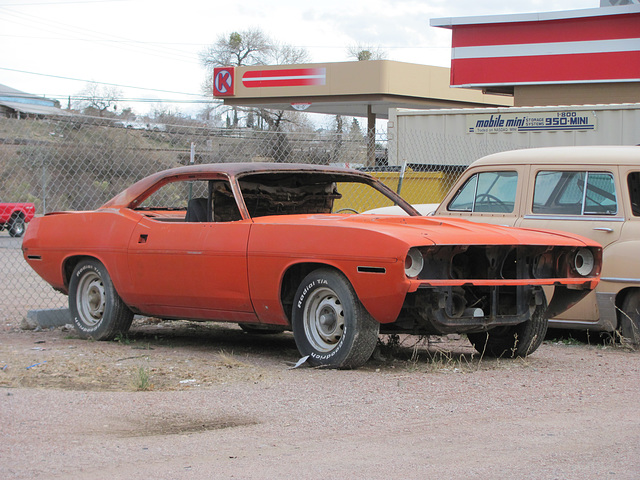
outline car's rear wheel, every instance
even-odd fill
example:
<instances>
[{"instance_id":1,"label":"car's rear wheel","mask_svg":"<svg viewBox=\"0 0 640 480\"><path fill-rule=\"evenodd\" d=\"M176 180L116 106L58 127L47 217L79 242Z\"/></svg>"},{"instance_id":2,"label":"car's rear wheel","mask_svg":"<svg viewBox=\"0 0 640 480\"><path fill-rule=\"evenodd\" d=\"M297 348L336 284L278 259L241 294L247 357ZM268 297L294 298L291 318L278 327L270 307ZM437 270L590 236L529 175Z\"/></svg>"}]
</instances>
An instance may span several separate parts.
<instances>
[{"instance_id":1,"label":"car's rear wheel","mask_svg":"<svg viewBox=\"0 0 640 480\"><path fill-rule=\"evenodd\" d=\"M15 237L20 237L24 234L26 226L23 216L14 216L10 221L9 228L9 232L10 236Z\"/></svg>"},{"instance_id":2,"label":"car's rear wheel","mask_svg":"<svg viewBox=\"0 0 640 480\"><path fill-rule=\"evenodd\" d=\"M498 327L486 332L471 333L467 334L468 338L478 352L489 356L498 357L525 357L534 352L542 343L546 334L548 324L548 320L546 314L546 302L541 305L538 305L535 309L529 320L520 324L512 326Z\"/></svg>"},{"instance_id":3,"label":"car's rear wheel","mask_svg":"<svg viewBox=\"0 0 640 480\"><path fill-rule=\"evenodd\" d=\"M619 329L622 336L625 339L635 347L640 346L640 292L636 291L632 291L626 295L622 305L622 310L619 314Z\"/></svg>"},{"instance_id":4,"label":"car's rear wheel","mask_svg":"<svg viewBox=\"0 0 640 480\"><path fill-rule=\"evenodd\" d=\"M116 291L108 273L105 267L98 260L88 259L78 263L72 274L69 285L69 307L76 330L81 337L97 340L111 340L118 334L125 333L130 327L133 317L133 313L124 303Z\"/></svg>"},{"instance_id":5,"label":"car's rear wheel","mask_svg":"<svg viewBox=\"0 0 640 480\"><path fill-rule=\"evenodd\" d=\"M356 368L364 364L370 357L375 349L379 332L379 323L373 319L360 302L352 286L346 277L338 271L322 268L312 272L304 278L295 295L292 316L293 333L298 348L302 356L309 356L308 361L311 365L333 368Z\"/></svg>"}]
</instances>

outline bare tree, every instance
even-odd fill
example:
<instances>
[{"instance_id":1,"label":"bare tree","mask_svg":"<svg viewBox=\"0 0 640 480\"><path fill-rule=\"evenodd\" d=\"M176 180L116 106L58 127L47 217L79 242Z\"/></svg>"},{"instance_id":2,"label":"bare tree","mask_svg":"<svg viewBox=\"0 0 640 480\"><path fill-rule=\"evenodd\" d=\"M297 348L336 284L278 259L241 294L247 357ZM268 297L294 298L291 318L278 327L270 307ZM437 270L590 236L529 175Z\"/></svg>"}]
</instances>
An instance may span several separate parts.
<instances>
[{"instance_id":1,"label":"bare tree","mask_svg":"<svg viewBox=\"0 0 640 480\"><path fill-rule=\"evenodd\" d=\"M264 32L256 28L252 28L244 31L220 35L214 44L204 50L200 55L203 65L210 69L219 66L232 66L255 65L264 64L273 48L273 43Z\"/></svg>"},{"instance_id":2,"label":"bare tree","mask_svg":"<svg viewBox=\"0 0 640 480\"><path fill-rule=\"evenodd\" d=\"M209 94L213 88L213 71L215 67L228 66L241 66L265 64L273 49L273 43L264 32L256 28L219 35L215 43L200 53L201 63L207 68L207 76L203 86L205 93ZM238 109L233 107L233 128L238 126Z\"/></svg>"},{"instance_id":3,"label":"bare tree","mask_svg":"<svg viewBox=\"0 0 640 480\"><path fill-rule=\"evenodd\" d=\"M285 44L276 43L263 32L256 28L243 31L220 35L215 43L200 53L201 63L206 67L208 72L204 87L208 95L212 91L213 75L213 68L224 66L245 66L269 64L292 64L309 62L310 58L308 51L304 49ZM283 131L283 125L288 122L295 122L296 116L286 111L277 111L262 109L245 109L233 107L233 118L230 126L237 127L239 122L238 117L238 111L247 112L247 118L250 125L266 125L267 129L279 132ZM280 151L285 152L287 148L279 148ZM254 121L257 116L258 122Z\"/></svg>"},{"instance_id":4,"label":"bare tree","mask_svg":"<svg viewBox=\"0 0 640 480\"><path fill-rule=\"evenodd\" d=\"M348 57L354 59L358 61L381 60L386 59L387 53L378 47L374 47L369 45L353 45L348 47L347 52Z\"/></svg>"},{"instance_id":5,"label":"bare tree","mask_svg":"<svg viewBox=\"0 0 640 480\"><path fill-rule=\"evenodd\" d=\"M286 44L276 44L270 54L268 59L269 63L276 64L293 64L310 63L310 57L309 52L305 49L296 47Z\"/></svg>"},{"instance_id":6,"label":"bare tree","mask_svg":"<svg viewBox=\"0 0 640 480\"><path fill-rule=\"evenodd\" d=\"M81 92L79 92L77 100L74 103L75 108L86 113L91 113L95 111L101 118L111 107L115 112L118 103L123 95L121 90L113 86L101 85L95 82L92 82L87 84Z\"/></svg>"}]
</instances>

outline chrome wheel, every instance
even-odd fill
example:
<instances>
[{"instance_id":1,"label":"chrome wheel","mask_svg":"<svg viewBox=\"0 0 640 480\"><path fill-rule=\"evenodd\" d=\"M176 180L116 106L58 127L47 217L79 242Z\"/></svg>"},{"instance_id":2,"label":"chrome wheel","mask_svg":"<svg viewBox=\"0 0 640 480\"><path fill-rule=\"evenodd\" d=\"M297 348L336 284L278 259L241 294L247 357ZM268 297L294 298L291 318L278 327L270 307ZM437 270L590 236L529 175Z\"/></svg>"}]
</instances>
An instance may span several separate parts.
<instances>
[{"instance_id":1,"label":"chrome wheel","mask_svg":"<svg viewBox=\"0 0 640 480\"><path fill-rule=\"evenodd\" d=\"M321 288L312 292L305 305L303 313L303 325L306 336L311 345L319 352L329 352L333 350L343 336L345 319L343 307L336 293L331 288Z\"/></svg>"},{"instance_id":2,"label":"chrome wheel","mask_svg":"<svg viewBox=\"0 0 640 480\"><path fill-rule=\"evenodd\" d=\"M88 327L92 327L98 324L102 319L105 311L106 301L106 293L104 284L99 275L92 271L83 275L78 285L77 308L79 314L82 320Z\"/></svg>"}]
</instances>

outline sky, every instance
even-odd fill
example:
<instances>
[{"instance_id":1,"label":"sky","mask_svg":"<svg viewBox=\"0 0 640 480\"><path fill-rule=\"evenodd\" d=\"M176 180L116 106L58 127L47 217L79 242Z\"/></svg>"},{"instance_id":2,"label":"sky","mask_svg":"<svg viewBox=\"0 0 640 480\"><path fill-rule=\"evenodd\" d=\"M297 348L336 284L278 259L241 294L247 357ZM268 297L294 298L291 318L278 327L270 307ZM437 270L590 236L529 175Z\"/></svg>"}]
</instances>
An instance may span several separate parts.
<instances>
[{"instance_id":1,"label":"sky","mask_svg":"<svg viewBox=\"0 0 640 480\"><path fill-rule=\"evenodd\" d=\"M202 87L207 73L200 63L199 54L221 35L258 27L277 42L307 49L313 62L334 62L349 61L347 50L350 45L372 46L385 52L387 59L436 66L450 66L451 30L429 26L430 18L493 15L571 10L600 7L600 0L326 0L316 2L297 0L173 0L0 0L0 83L30 93L60 100L63 107L67 106L68 98L78 94L91 82L116 85L134 112L144 114L164 104L184 114L194 113L203 107L202 101L212 101L212 95L203 95Z\"/></svg>"}]
</instances>

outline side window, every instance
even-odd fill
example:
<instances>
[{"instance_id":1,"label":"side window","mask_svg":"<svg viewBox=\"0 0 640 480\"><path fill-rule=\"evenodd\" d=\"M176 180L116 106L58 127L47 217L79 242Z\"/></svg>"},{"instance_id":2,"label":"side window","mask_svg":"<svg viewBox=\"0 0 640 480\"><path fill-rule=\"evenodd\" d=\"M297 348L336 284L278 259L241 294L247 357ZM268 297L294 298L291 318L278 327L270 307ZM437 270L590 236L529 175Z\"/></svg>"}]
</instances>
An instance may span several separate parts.
<instances>
[{"instance_id":1,"label":"side window","mask_svg":"<svg viewBox=\"0 0 640 480\"><path fill-rule=\"evenodd\" d=\"M144 200L138 208L142 208L152 210L186 210L189 199L203 197L207 197L208 185L208 181L176 181L164 185Z\"/></svg>"},{"instance_id":2,"label":"side window","mask_svg":"<svg viewBox=\"0 0 640 480\"><path fill-rule=\"evenodd\" d=\"M498 171L494 172L482 172L471 177L463 186L448 206L448 211L457 211L487 213L510 213L514 211L515 202L517 187L517 172L513 171Z\"/></svg>"},{"instance_id":3,"label":"side window","mask_svg":"<svg viewBox=\"0 0 640 480\"><path fill-rule=\"evenodd\" d=\"M472 212L476 189L477 188L478 174L475 174L467 180L467 182L463 185L454 198L449 204L447 208L450 211L455 211Z\"/></svg>"},{"instance_id":4,"label":"side window","mask_svg":"<svg viewBox=\"0 0 640 480\"><path fill-rule=\"evenodd\" d=\"M627 178L627 181L632 210L632 214L635 216L640 216L640 172L630 172Z\"/></svg>"},{"instance_id":5,"label":"side window","mask_svg":"<svg viewBox=\"0 0 640 480\"><path fill-rule=\"evenodd\" d=\"M583 213L586 215L614 215L618 212L614 180L613 175L606 173L599 173L589 172L587 179L587 186Z\"/></svg>"},{"instance_id":6,"label":"side window","mask_svg":"<svg viewBox=\"0 0 640 480\"><path fill-rule=\"evenodd\" d=\"M617 213L617 200L613 175L609 173L576 171L540 171L536 176L532 212L538 214L571 215L613 215Z\"/></svg>"},{"instance_id":7,"label":"side window","mask_svg":"<svg viewBox=\"0 0 640 480\"><path fill-rule=\"evenodd\" d=\"M240 220L241 216L228 182L221 180L196 180L194 181L178 181L166 184L143 201L137 209L150 211L150 215L161 221L205 222L209 221L224 222Z\"/></svg>"}]
</instances>

